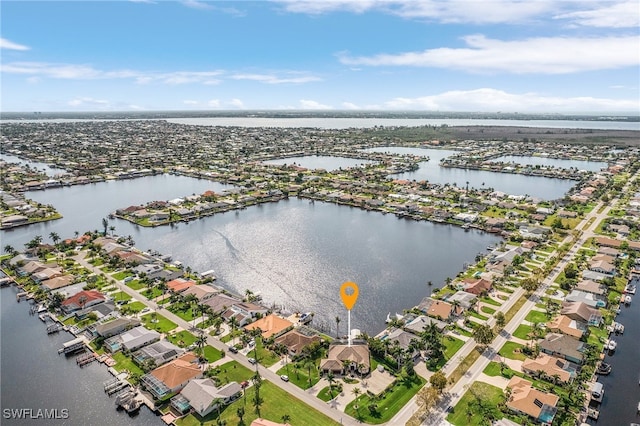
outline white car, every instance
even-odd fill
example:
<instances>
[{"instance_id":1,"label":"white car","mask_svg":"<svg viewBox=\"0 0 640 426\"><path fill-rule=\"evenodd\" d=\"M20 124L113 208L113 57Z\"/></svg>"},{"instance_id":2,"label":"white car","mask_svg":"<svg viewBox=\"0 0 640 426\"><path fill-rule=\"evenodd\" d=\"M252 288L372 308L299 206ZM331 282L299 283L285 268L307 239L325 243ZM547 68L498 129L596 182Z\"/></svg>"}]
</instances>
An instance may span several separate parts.
<instances>
[{"instance_id":1,"label":"white car","mask_svg":"<svg viewBox=\"0 0 640 426\"><path fill-rule=\"evenodd\" d=\"M281 375L280 377L283 381L287 382L289 381L289 377L286 375Z\"/></svg>"},{"instance_id":2,"label":"white car","mask_svg":"<svg viewBox=\"0 0 640 426\"><path fill-rule=\"evenodd\" d=\"M143 309L142 308L141 313L143 313L143 314L151 311L151 309L147 307Z\"/></svg>"},{"instance_id":3,"label":"white car","mask_svg":"<svg viewBox=\"0 0 640 426\"><path fill-rule=\"evenodd\" d=\"M250 362L252 364L256 364L257 360L256 362L256 359L252 358L248 358L248 362Z\"/></svg>"}]
</instances>

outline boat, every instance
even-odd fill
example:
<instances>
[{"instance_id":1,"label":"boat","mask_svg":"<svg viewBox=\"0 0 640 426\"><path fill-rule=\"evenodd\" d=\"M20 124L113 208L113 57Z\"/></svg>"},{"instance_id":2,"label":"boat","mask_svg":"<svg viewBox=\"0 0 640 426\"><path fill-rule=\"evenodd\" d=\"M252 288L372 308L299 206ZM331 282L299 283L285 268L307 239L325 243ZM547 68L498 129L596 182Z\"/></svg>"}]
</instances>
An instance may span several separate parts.
<instances>
[{"instance_id":1,"label":"boat","mask_svg":"<svg viewBox=\"0 0 640 426\"><path fill-rule=\"evenodd\" d=\"M588 408L587 412L587 416L593 419L597 420L599 416L599 411L593 408Z\"/></svg>"},{"instance_id":2,"label":"boat","mask_svg":"<svg viewBox=\"0 0 640 426\"><path fill-rule=\"evenodd\" d=\"M621 324L616 322L614 325L614 329L615 333L619 334L623 334L624 332L625 326Z\"/></svg>"},{"instance_id":3,"label":"boat","mask_svg":"<svg viewBox=\"0 0 640 426\"><path fill-rule=\"evenodd\" d=\"M391 322L391 318L390 317L391 313L389 312L385 320L385 323L389 323Z\"/></svg>"},{"instance_id":4,"label":"boat","mask_svg":"<svg viewBox=\"0 0 640 426\"><path fill-rule=\"evenodd\" d=\"M599 364L597 369L596 372L598 374L604 375L608 375L611 371L612 367L611 365L605 362L603 362Z\"/></svg>"},{"instance_id":5,"label":"boat","mask_svg":"<svg viewBox=\"0 0 640 426\"><path fill-rule=\"evenodd\" d=\"M624 302L627 306L628 305L631 303L632 299L630 295L626 295L624 298Z\"/></svg>"},{"instance_id":6,"label":"boat","mask_svg":"<svg viewBox=\"0 0 640 426\"><path fill-rule=\"evenodd\" d=\"M308 312L301 314L298 320L300 323L305 324L311 322L314 314L311 312Z\"/></svg>"},{"instance_id":7,"label":"boat","mask_svg":"<svg viewBox=\"0 0 640 426\"><path fill-rule=\"evenodd\" d=\"M632 294L635 294L636 290L636 285L632 284L628 284L625 286L624 293Z\"/></svg>"},{"instance_id":8,"label":"boat","mask_svg":"<svg viewBox=\"0 0 640 426\"><path fill-rule=\"evenodd\" d=\"M613 351L615 350L617 346L617 342L614 340L610 340L609 339L607 348L609 351Z\"/></svg>"}]
</instances>

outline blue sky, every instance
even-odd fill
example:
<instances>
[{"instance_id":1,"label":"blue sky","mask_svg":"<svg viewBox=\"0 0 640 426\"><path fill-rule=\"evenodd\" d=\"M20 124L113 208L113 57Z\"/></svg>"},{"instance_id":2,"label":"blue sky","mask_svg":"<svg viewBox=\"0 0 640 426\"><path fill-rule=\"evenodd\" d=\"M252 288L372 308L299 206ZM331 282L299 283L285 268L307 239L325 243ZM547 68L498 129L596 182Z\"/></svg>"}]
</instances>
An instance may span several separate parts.
<instances>
[{"instance_id":1,"label":"blue sky","mask_svg":"<svg viewBox=\"0 0 640 426\"><path fill-rule=\"evenodd\" d=\"M380 0L174 1L1 1L1 111L70 111L299 109L544 112L567 113L581 112L640 113L640 0L511 0Z\"/></svg>"}]
</instances>

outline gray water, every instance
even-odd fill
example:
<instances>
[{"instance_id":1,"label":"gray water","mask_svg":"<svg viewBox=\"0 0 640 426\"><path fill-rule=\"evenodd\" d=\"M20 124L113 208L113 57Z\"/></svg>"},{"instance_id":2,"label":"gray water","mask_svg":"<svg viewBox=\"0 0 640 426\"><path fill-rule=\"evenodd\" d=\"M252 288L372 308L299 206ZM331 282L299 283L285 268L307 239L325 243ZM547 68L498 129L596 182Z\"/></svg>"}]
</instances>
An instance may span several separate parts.
<instances>
[{"instance_id":1,"label":"gray water","mask_svg":"<svg viewBox=\"0 0 640 426\"><path fill-rule=\"evenodd\" d=\"M612 365L612 372L606 376L597 376L599 382L603 383L605 393L601 404L595 408L600 410L600 416L597 423L590 419L589 424L616 425L628 425L632 423L640 423L640 413L638 413L638 406L640 399L640 293L635 293L631 305L622 307L615 320L625 326L625 332L620 335L611 335L618 344L616 350L612 355L607 354L604 361ZM635 284L640 284L640 280L636 280Z\"/></svg>"},{"instance_id":2,"label":"gray water","mask_svg":"<svg viewBox=\"0 0 640 426\"><path fill-rule=\"evenodd\" d=\"M28 165L32 168L34 168L46 174L47 176L52 177L66 173L66 170L59 168L54 167L44 163L25 160L19 158L11 155L4 154L0 154L0 159L6 161L10 163L16 163L22 165Z\"/></svg>"},{"instance_id":3,"label":"gray water","mask_svg":"<svg viewBox=\"0 0 640 426\"><path fill-rule=\"evenodd\" d=\"M17 287L0 288L0 319L1 325L0 342L1 400L2 416L0 420L1 425L159 425L165 424L157 416L145 407L132 417L125 412L117 410L113 398L109 398L104 392L102 383L113 378L105 365L95 362L81 368L76 365L75 358L57 354L57 350L65 342L74 338L70 333L62 332L47 336L45 324L35 316L29 316L29 304L24 301L18 304L15 297ZM5 417L4 409L33 409L34 416L37 409L58 410L58 416L62 417L63 410L68 410L68 419L10 419Z\"/></svg>"},{"instance_id":4,"label":"gray water","mask_svg":"<svg viewBox=\"0 0 640 426\"><path fill-rule=\"evenodd\" d=\"M512 195L526 195L546 200L551 200L561 198L575 185L576 181L516 174L497 173L487 171L440 167L439 162L443 159L460 153L454 150L393 147L370 148L366 151L398 153L403 154L425 155L429 157L429 162L421 162L418 170L394 175L394 178L420 181L425 180L431 183L439 184L454 183L459 187L465 187L469 181L469 187L478 189L491 188Z\"/></svg>"}]
</instances>

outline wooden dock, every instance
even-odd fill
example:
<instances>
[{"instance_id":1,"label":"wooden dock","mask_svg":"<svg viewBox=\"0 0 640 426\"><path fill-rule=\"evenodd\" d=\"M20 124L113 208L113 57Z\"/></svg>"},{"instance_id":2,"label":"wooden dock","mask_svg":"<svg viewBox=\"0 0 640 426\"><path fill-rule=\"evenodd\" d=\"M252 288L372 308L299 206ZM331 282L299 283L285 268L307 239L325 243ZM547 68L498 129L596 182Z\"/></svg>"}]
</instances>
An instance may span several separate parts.
<instances>
[{"instance_id":1,"label":"wooden dock","mask_svg":"<svg viewBox=\"0 0 640 426\"><path fill-rule=\"evenodd\" d=\"M84 354L77 357L76 360L77 365L81 367L86 365L96 360L96 354L92 352L91 352Z\"/></svg>"},{"instance_id":2,"label":"wooden dock","mask_svg":"<svg viewBox=\"0 0 640 426\"><path fill-rule=\"evenodd\" d=\"M53 334L58 332L64 329L64 325L59 323L55 323L50 325L48 325L46 330L47 334Z\"/></svg>"}]
</instances>

